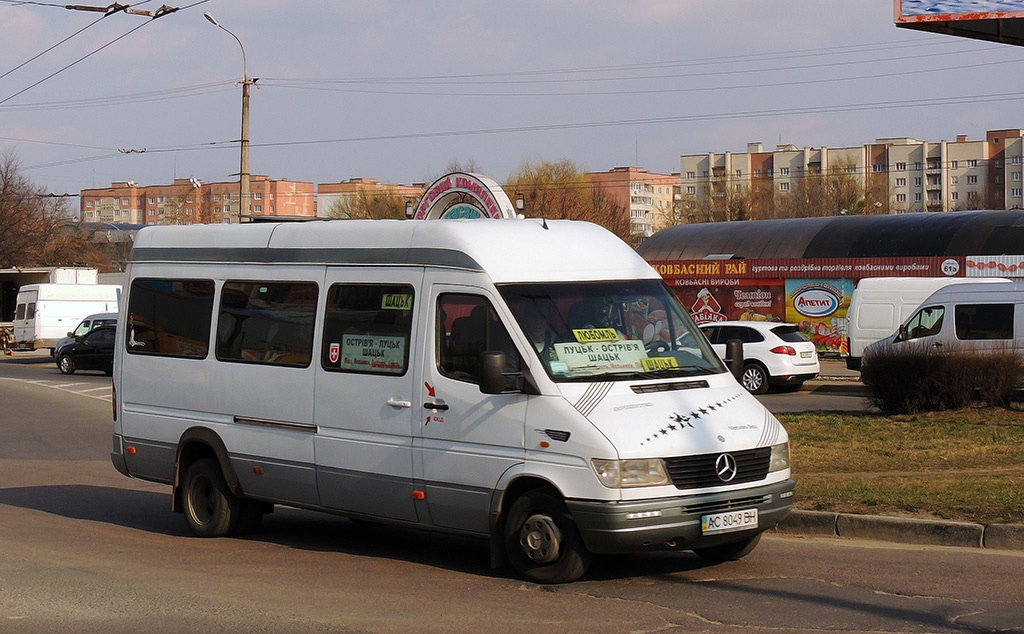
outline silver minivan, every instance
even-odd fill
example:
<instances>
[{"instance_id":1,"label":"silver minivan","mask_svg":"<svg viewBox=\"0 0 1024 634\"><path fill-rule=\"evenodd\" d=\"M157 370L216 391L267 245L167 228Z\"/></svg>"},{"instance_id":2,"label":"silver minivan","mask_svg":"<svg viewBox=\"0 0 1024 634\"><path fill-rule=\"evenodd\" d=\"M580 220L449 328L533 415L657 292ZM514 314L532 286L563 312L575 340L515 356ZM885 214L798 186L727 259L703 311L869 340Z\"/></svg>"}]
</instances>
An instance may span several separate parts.
<instances>
[{"instance_id":1,"label":"silver minivan","mask_svg":"<svg viewBox=\"0 0 1024 634\"><path fill-rule=\"evenodd\" d=\"M1003 351L1008 348L1020 350L1024 339L1024 281L985 282L974 283L956 284L939 289L922 302L919 308L890 336L866 347L861 371L864 382L871 382L871 356L884 350L929 349L935 351L973 350L984 351Z\"/></svg>"}]
</instances>

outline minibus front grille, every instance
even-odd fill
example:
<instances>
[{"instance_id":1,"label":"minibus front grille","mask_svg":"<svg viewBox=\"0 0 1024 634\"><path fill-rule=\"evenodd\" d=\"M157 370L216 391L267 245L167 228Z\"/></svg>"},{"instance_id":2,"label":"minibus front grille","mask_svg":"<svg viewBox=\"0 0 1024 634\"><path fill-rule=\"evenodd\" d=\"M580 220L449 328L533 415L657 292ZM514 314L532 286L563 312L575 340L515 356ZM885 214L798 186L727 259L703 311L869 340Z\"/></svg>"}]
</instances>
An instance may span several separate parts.
<instances>
[{"instance_id":1,"label":"minibus front grille","mask_svg":"<svg viewBox=\"0 0 1024 634\"><path fill-rule=\"evenodd\" d=\"M682 512L687 513L698 513L703 514L723 512L739 509L745 509L770 503L772 500L772 494L765 494L765 495L722 500L714 502L695 504L682 507Z\"/></svg>"},{"instance_id":2,"label":"minibus front grille","mask_svg":"<svg viewBox=\"0 0 1024 634\"><path fill-rule=\"evenodd\" d=\"M732 452L727 452L668 458L665 461L673 485L680 489L691 489L712 487L751 482L763 479L767 476L771 457L771 447L764 447L756 449ZM735 459L736 475L726 482L719 478L715 464L725 453Z\"/></svg>"}]
</instances>

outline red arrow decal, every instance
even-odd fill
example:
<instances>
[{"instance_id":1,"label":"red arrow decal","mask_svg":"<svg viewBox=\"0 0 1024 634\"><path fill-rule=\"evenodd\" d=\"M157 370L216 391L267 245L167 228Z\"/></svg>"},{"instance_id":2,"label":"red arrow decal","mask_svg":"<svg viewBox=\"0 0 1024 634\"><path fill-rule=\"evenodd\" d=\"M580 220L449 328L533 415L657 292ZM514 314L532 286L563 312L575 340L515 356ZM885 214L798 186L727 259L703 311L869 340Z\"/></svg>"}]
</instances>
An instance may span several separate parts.
<instances>
[{"instance_id":1,"label":"red arrow decal","mask_svg":"<svg viewBox=\"0 0 1024 634\"><path fill-rule=\"evenodd\" d=\"M430 397L436 397L435 390L428 382L424 383L424 384L428 391L428 393Z\"/></svg>"}]
</instances>

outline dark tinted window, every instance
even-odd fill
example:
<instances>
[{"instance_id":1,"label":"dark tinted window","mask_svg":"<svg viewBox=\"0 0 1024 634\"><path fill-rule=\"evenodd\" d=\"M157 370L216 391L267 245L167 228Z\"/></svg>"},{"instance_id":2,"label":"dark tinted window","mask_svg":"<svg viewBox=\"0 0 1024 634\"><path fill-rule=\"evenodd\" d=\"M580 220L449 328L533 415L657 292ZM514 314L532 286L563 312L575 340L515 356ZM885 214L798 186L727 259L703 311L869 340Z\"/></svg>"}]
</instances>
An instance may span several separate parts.
<instances>
[{"instance_id":1,"label":"dark tinted window","mask_svg":"<svg viewBox=\"0 0 1024 634\"><path fill-rule=\"evenodd\" d=\"M136 279L131 283L126 328L126 346L129 353L194 358L205 358L208 352L213 303L214 285L212 280L152 279Z\"/></svg>"},{"instance_id":2,"label":"dark tinted window","mask_svg":"<svg viewBox=\"0 0 1024 634\"><path fill-rule=\"evenodd\" d=\"M26 304L18 304L16 309L16 313L15 320L21 320L25 319L26 308Z\"/></svg>"},{"instance_id":3,"label":"dark tinted window","mask_svg":"<svg viewBox=\"0 0 1024 634\"><path fill-rule=\"evenodd\" d=\"M956 335L959 340L972 340L1013 339L1014 304L978 304L976 305L959 305L955 306L954 314Z\"/></svg>"},{"instance_id":4,"label":"dark tinted window","mask_svg":"<svg viewBox=\"0 0 1024 634\"><path fill-rule=\"evenodd\" d=\"M85 340L90 343L96 345L112 342L115 335L115 330L112 328L102 328L93 331L86 336Z\"/></svg>"},{"instance_id":5,"label":"dark tinted window","mask_svg":"<svg viewBox=\"0 0 1024 634\"><path fill-rule=\"evenodd\" d=\"M318 288L315 283L299 282L234 281L225 283L222 292L217 331L217 358L224 361L303 367L308 366L312 358L313 335Z\"/></svg>"},{"instance_id":6,"label":"dark tinted window","mask_svg":"<svg viewBox=\"0 0 1024 634\"><path fill-rule=\"evenodd\" d=\"M36 304L34 302L28 304L25 319L34 319L35 313Z\"/></svg>"},{"instance_id":7,"label":"dark tinted window","mask_svg":"<svg viewBox=\"0 0 1024 634\"><path fill-rule=\"evenodd\" d=\"M800 331L797 325L784 325L772 328L771 332L777 336L782 340L791 343L804 342L809 341Z\"/></svg>"},{"instance_id":8,"label":"dark tinted window","mask_svg":"<svg viewBox=\"0 0 1024 634\"><path fill-rule=\"evenodd\" d=\"M718 343L726 343L732 339L737 339L744 343L752 343L764 341L763 335L754 329L740 326L721 326L717 335Z\"/></svg>"},{"instance_id":9,"label":"dark tinted window","mask_svg":"<svg viewBox=\"0 0 1024 634\"><path fill-rule=\"evenodd\" d=\"M413 318L413 287L406 285L334 284L328 292L321 363L326 370L391 375L404 375L408 369L411 326Z\"/></svg>"}]
</instances>

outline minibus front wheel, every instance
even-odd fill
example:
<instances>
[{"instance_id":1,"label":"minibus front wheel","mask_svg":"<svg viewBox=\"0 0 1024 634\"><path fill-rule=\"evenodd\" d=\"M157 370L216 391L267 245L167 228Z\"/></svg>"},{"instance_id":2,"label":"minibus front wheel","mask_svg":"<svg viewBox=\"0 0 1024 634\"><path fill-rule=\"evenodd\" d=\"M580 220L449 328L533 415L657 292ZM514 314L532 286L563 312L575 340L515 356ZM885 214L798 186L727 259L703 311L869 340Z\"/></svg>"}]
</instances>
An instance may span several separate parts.
<instances>
[{"instance_id":1,"label":"minibus front wheel","mask_svg":"<svg viewBox=\"0 0 1024 634\"><path fill-rule=\"evenodd\" d=\"M584 574L592 560L592 555L585 547L574 522L564 503L557 495L542 489L534 489L523 494L511 505L504 526L504 542L509 559L516 571L529 580L540 583L563 583L576 580Z\"/></svg>"}]
</instances>

